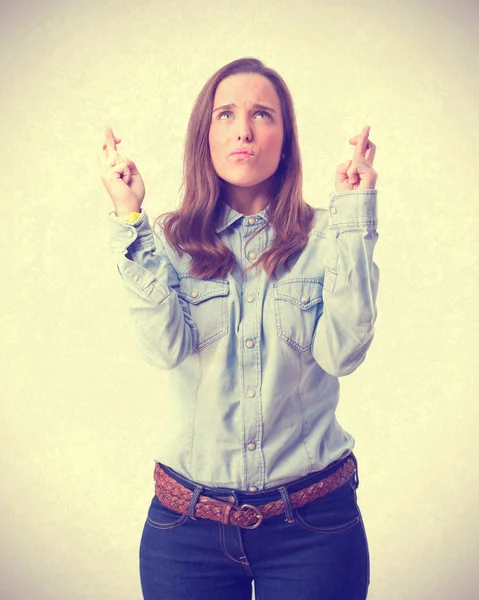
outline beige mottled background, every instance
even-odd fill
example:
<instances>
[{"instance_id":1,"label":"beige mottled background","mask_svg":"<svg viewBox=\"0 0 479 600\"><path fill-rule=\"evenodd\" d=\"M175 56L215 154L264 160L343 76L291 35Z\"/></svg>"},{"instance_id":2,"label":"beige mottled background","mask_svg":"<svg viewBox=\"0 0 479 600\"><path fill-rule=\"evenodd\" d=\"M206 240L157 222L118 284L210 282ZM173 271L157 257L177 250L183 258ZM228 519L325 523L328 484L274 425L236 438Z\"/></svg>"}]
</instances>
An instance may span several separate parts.
<instances>
[{"instance_id":1,"label":"beige mottled background","mask_svg":"<svg viewBox=\"0 0 479 600\"><path fill-rule=\"evenodd\" d=\"M479 419L478 352L478 275L479 5L475 0L329 1L145 1L1 0L1 73L0 96L1 207L0 386L0 598L7 600L140 600L137 560L140 533L151 496L155 438L161 434L162 403L169 402L164 375L141 362L124 306L122 291L106 238L109 200L99 181L96 155L107 123L124 139L123 150L137 162L147 184L146 210L153 216L177 203L183 139L191 106L205 79L223 64L241 56L257 56L284 75L295 97L304 161L306 199L314 205L327 206L336 164L351 156L347 139L369 123L378 149L375 166L380 175L380 239L376 256L382 272L376 340L363 367L343 381L340 421L356 437L361 481L359 497L369 535L372 569L370 600L470 600L478 595L479 473L476 458Z\"/></svg>"}]
</instances>

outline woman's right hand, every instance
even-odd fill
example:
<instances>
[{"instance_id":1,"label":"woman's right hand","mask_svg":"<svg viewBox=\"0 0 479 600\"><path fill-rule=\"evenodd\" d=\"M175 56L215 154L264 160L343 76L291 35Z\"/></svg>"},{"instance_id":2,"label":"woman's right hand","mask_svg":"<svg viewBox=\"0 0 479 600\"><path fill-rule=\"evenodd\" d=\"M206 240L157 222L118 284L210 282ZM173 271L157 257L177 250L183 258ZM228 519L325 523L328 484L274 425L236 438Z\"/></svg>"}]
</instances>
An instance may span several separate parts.
<instances>
[{"instance_id":1,"label":"woman's right hand","mask_svg":"<svg viewBox=\"0 0 479 600\"><path fill-rule=\"evenodd\" d=\"M107 126L105 134L106 139L103 145L103 156L101 159L101 180L107 191L113 203L117 216L127 215L133 212L139 212L145 195L145 188L143 180L134 162L125 157L120 156L117 150L117 145L121 142L120 138L115 137L111 128Z\"/></svg>"}]
</instances>

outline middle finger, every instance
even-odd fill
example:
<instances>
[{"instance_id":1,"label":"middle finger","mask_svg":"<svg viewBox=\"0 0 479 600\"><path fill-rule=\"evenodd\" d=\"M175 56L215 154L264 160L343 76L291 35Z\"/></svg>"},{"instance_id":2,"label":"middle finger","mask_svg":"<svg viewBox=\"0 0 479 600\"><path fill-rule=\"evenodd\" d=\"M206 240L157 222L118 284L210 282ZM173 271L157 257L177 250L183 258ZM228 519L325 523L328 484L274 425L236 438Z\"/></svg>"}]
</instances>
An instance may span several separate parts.
<instances>
[{"instance_id":1,"label":"middle finger","mask_svg":"<svg viewBox=\"0 0 479 600\"><path fill-rule=\"evenodd\" d=\"M370 128L370 126L366 126L359 135L357 141L355 145L354 156L356 159L361 158L365 158L365 154L368 147L368 139Z\"/></svg>"},{"instance_id":2,"label":"middle finger","mask_svg":"<svg viewBox=\"0 0 479 600\"><path fill-rule=\"evenodd\" d=\"M121 139L115 136L111 128L112 127L107 127L105 131L105 136L106 140L103 146L103 150L106 150L107 156L111 153L117 150L116 144L120 143Z\"/></svg>"}]
</instances>

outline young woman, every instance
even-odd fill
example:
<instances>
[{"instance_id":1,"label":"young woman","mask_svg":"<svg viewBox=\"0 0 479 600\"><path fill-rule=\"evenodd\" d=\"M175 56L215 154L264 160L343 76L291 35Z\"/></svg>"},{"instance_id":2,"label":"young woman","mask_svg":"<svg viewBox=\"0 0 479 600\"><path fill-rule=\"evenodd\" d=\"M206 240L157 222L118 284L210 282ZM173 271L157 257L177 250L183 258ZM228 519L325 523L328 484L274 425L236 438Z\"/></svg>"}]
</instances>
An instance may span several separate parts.
<instances>
[{"instance_id":1,"label":"young woman","mask_svg":"<svg viewBox=\"0 0 479 600\"><path fill-rule=\"evenodd\" d=\"M356 499L357 469L352 436L342 429L334 416L339 396L338 377L349 374L361 364L372 341L379 270L372 261L376 239L376 173L372 167L375 150L367 127L349 142L354 146L353 158L338 166L329 210L313 209L302 199L300 154L292 100L283 78L256 59L241 59L224 66L207 81L192 111L186 139L183 200L180 207L160 218L154 234L141 205L146 190L135 163L119 154L112 129L106 130L102 179L117 213L111 219L113 246L144 356L151 365L170 371L169 387L158 392L155 494L148 513L140 548L140 572L145 600L250 600L253 580L256 600L357 600L366 598L369 579L368 547Z\"/></svg>"}]
</instances>

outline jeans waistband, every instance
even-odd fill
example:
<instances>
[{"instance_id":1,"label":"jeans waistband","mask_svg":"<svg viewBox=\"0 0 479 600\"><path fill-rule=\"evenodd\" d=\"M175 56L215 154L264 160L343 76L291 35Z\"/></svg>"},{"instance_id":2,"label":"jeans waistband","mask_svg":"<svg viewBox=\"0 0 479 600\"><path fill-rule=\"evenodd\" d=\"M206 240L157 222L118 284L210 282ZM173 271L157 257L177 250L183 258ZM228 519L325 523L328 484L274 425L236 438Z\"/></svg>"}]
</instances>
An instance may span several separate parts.
<instances>
[{"instance_id":1,"label":"jeans waistband","mask_svg":"<svg viewBox=\"0 0 479 600\"><path fill-rule=\"evenodd\" d=\"M164 471L175 480L192 491L200 487L202 489L201 494L205 496L223 499L232 496L239 502L249 503L254 505L276 500L282 496L280 489L286 489L289 495L311 485L319 481L337 470L346 463L348 459L352 458L357 466L357 459L351 451L348 455L333 462L323 469L301 477L285 484L256 492L252 492L230 488L216 487L212 487L203 485L187 478L162 463L159 463ZM357 469L356 471L356 481L357 479Z\"/></svg>"}]
</instances>

